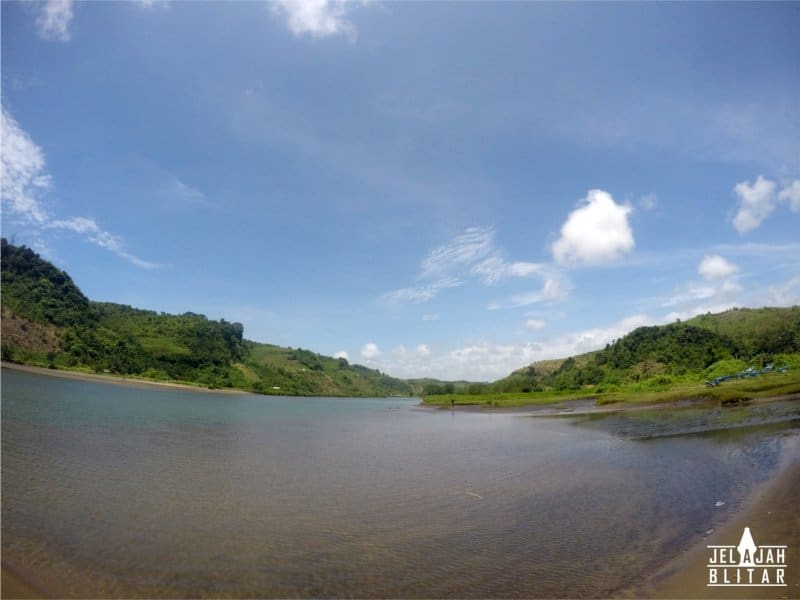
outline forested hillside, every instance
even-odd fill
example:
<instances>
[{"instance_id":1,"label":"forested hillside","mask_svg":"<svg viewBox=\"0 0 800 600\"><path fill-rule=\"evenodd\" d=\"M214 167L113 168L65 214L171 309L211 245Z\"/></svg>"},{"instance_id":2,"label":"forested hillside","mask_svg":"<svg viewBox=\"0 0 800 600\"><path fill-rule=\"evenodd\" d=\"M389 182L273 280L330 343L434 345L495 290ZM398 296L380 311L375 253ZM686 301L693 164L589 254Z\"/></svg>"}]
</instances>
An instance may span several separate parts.
<instances>
[{"instance_id":1,"label":"forested hillside","mask_svg":"<svg viewBox=\"0 0 800 600\"><path fill-rule=\"evenodd\" d=\"M370 396L409 395L417 389L407 382L389 377L375 370L301 349L284 348L245 340L243 324L212 320L192 312L176 315L138 309L118 304L89 301L67 274L24 246L17 246L2 238L2 359L21 363L191 383L212 387L231 387L273 394Z\"/></svg>"},{"instance_id":2,"label":"forested hillside","mask_svg":"<svg viewBox=\"0 0 800 600\"><path fill-rule=\"evenodd\" d=\"M786 308L736 309L722 313L702 315L683 323L679 322L661 326L641 327L597 351L561 360L535 363L483 388L482 392L532 392L546 390L574 390L590 387L597 391L638 388L645 390L665 389L676 383L688 381L699 381L737 372L751 366L758 368L770 363L788 364L794 367L800 366L800 306Z\"/></svg>"}]
</instances>

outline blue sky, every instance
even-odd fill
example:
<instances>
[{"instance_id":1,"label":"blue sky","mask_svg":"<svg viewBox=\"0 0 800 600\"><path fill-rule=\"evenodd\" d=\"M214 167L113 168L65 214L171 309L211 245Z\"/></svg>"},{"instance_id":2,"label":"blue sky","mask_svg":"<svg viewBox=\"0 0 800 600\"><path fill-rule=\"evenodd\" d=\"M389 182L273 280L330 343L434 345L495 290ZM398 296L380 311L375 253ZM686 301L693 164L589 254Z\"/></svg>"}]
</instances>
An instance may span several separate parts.
<instances>
[{"instance_id":1,"label":"blue sky","mask_svg":"<svg viewBox=\"0 0 800 600\"><path fill-rule=\"evenodd\" d=\"M250 339L338 354L396 376L493 380L537 359L559 357L598 348L636 327L738 306L793 305L800 301L800 3L629 4L324 2L59 2L2 2L2 232L63 267L90 298L168 312L192 311L242 322Z\"/></svg>"}]
</instances>

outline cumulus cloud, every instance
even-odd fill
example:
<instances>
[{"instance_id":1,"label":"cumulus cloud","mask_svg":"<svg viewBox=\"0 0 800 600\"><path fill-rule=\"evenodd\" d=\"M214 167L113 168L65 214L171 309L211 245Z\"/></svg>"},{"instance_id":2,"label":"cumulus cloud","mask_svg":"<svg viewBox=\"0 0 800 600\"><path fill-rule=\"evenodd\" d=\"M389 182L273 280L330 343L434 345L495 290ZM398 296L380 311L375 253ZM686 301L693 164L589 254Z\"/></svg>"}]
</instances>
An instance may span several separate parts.
<instances>
[{"instance_id":1,"label":"cumulus cloud","mask_svg":"<svg viewBox=\"0 0 800 600\"><path fill-rule=\"evenodd\" d=\"M26 222L36 224L44 224L48 218L47 211L42 207L39 199L42 194L51 189L52 181L45 168L45 160L43 152L21 128L13 117L2 107L1 127L2 131L2 152L0 153L2 201L5 209Z\"/></svg>"},{"instance_id":2,"label":"cumulus cloud","mask_svg":"<svg viewBox=\"0 0 800 600\"><path fill-rule=\"evenodd\" d=\"M344 35L354 42L356 35L356 28L346 17L352 7L357 2L345 0L278 0L270 4L273 12L285 18L290 31L296 36L307 35L314 37L324 37L338 35Z\"/></svg>"},{"instance_id":3,"label":"cumulus cloud","mask_svg":"<svg viewBox=\"0 0 800 600\"><path fill-rule=\"evenodd\" d=\"M738 267L721 256L717 255L705 256L701 261L698 267L698 273L706 279L712 281L723 279L729 277L738 271Z\"/></svg>"},{"instance_id":4,"label":"cumulus cloud","mask_svg":"<svg viewBox=\"0 0 800 600\"><path fill-rule=\"evenodd\" d=\"M733 219L733 224L738 233L746 233L759 227L764 220L771 214L780 203L785 203L792 212L800 212L800 180L794 180L786 184L778 192L778 186L776 182L759 175L754 182L744 181L736 184L733 190L739 201L736 214Z\"/></svg>"},{"instance_id":5,"label":"cumulus cloud","mask_svg":"<svg viewBox=\"0 0 800 600\"><path fill-rule=\"evenodd\" d=\"M632 210L630 206L617 204L608 192L594 189L589 191L587 197L581 200L577 208L571 212L561 229L561 236L552 246L552 251L555 261L560 264L601 264L614 262L633 249L635 244L632 230L629 223L629 215Z\"/></svg>"},{"instance_id":6,"label":"cumulus cloud","mask_svg":"<svg viewBox=\"0 0 800 600\"><path fill-rule=\"evenodd\" d=\"M420 345L415 353L402 346L394 350L381 364L381 368L397 377L434 377L442 379L461 379L471 381L491 381L505 376L513 371L538 360L561 358L598 349L640 326L654 324L659 321L646 315L634 315L625 318L607 327L581 330L527 343L499 343L485 339L473 340L448 350L436 351L427 347L430 352L420 352Z\"/></svg>"},{"instance_id":7,"label":"cumulus cloud","mask_svg":"<svg viewBox=\"0 0 800 600\"><path fill-rule=\"evenodd\" d=\"M67 42L70 38L69 26L73 16L73 0L48 0L40 5L40 12L36 21L40 37L49 41L54 41Z\"/></svg>"},{"instance_id":8,"label":"cumulus cloud","mask_svg":"<svg viewBox=\"0 0 800 600\"><path fill-rule=\"evenodd\" d=\"M19 223L35 229L37 242L46 247L46 242L39 237L46 230L63 230L79 234L92 243L109 251L141 268L155 268L156 264L144 260L126 251L120 238L104 230L92 218L82 217L56 218L42 205L41 196L52 189L52 180L46 169L45 157L41 149L19 125L15 119L2 107L2 143L0 155L0 197L4 211Z\"/></svg>"},{"instance_id":9,"label":"cumulus cloud","mask_svg":"<svg viewBox=\"0 0 800 600\"><path fill-rule=\"evenodd\" d=\"M759 175L755 182L744 181L736 184L734 191L739 200L738 210L733 220L734 227L740 233L745 233L759 227L763 220L771 214L775 207L775 195L776 183Z\"/></svg>"},{"instance_id":10,"label":"cumulus cloud","mask_svg":"<svg viewBox=\"0 0 800 600\"><path fill-rule=\"evenodd\" d=\"M795 276L780 284L773 286L769 289L769 299L768 301L771 306L792 306L800 304L800 276Z\"/></svg>"},{"instance_id":11,"label":"cumulus cloud","mask_svg":"<svg viewBox=\"0 0 800 600\"><path fill-rule=\"evenodd\" d=\"M361 349L360 354L362 358L369 361L377 358L382 354L379 348L374 342L367 342Z\"/></svg>"},{"instance_id":12,"label":"cumulus cloud","mask_svg":"<svg viewBox=\"0 0 800 600\"><path fill-rule=\"evenodd\" d=\"M344 358L344 359L349 361L349 356L347 352L343 350L340 350L334 354L334 358Z\"/></svg>"},{"instance_id":13,"label":"cumulus cloud","mask_svg":"<svg viewBox=\"0 0 800 600\"><path fill-rule=\"evenodd\" d=\"M682 318L708 312L719 312L728 309L736 304L735 299L743 287L737 282L736 274L740 271L738 266L719 255L708 255L703 258L698 265L697 271L703 277L703 281L691 281L679 287L674 294L662 303L662 307L673 307L677 309L671 315L676 318Z\"/></svg>"}]
</instances>

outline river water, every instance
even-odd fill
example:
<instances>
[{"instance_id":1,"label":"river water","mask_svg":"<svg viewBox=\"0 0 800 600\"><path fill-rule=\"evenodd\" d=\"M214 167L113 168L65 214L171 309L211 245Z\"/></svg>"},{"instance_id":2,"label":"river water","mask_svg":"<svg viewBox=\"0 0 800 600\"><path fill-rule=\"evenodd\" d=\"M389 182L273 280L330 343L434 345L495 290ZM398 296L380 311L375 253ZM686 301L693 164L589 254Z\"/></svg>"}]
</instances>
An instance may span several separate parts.
<instances>
[{"instance_id":1,"label":"river water","mask_svg":"<svg viewBox=\"0 0 800 600\"><path fill-rule=\"evenodd\" d=\"M285 398L129 387L3 370L2 385L2 559L58 596L103 597L588 597L611 595L638 583L736 510L750 491L798 453L798 403L778 403L764 416L708 409L686 413L688 426L670 411L555 417L424 409L413 399ZM715 419L725 421L725 428L704 427Z\"/></svg>"}]
</instances>

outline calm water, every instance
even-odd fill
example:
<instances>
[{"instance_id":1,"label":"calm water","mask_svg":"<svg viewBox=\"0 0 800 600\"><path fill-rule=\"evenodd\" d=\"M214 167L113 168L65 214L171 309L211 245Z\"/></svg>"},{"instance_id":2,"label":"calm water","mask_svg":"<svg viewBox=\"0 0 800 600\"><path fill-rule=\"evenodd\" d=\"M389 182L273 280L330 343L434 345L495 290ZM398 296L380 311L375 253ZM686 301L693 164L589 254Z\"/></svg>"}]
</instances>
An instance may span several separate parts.
<instances>
[{"instance_id":1,"label":"calm water","mask_svg":"<svg viewBox=\"0 0 800 600\"><path fill-rule=\"evenodd\" d=\"M640 581L739 506L748 491L798 453L798 404L777 405L766 417L707 411L710 419L763 425L703 433L703 412L688 412L688 427L665 413L553 418L429 410L417 407L417 400L302 399L141 389L2 371L2 557L62 595L168 597L360 596L440 597L599 596Z\"/></svg>"}]
</instances>

